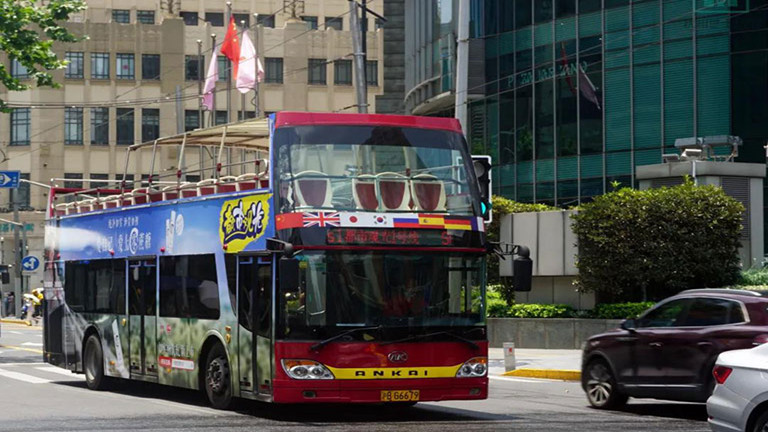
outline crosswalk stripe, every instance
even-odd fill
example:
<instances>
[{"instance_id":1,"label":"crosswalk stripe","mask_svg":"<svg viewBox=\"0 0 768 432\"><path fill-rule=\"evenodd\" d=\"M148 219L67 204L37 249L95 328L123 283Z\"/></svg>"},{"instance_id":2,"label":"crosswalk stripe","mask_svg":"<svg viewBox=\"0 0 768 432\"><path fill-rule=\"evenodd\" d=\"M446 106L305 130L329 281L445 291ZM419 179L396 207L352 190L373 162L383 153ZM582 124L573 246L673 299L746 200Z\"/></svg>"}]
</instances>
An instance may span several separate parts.
<instances>
[{"instance_id":1,"label":"crosswalk stripe","mask_svg":"<svg viewBox=\"0 0 768 432\"><path fill-rule=\"evenodd\" d=\"M51 380L40 378L33 376L21 373L4 370L0 369L0 376L2 376L13 379L30 383L35 384L39 384L50 383Z\"/></svg>"},{"instance_id":2,"label":"crosswalk stripe","mask_svg":"<svg viewBox=\"0 0 768 432\"><path fill-rule=\"evenodd\" d=\"M37 367L34 369L39 370L45 372L57 373L58 374L67 376L71 378L76 378L79 376L69 371L69 370L53 366L45 366L41 367Z\"/></svg>"}]
</instances>

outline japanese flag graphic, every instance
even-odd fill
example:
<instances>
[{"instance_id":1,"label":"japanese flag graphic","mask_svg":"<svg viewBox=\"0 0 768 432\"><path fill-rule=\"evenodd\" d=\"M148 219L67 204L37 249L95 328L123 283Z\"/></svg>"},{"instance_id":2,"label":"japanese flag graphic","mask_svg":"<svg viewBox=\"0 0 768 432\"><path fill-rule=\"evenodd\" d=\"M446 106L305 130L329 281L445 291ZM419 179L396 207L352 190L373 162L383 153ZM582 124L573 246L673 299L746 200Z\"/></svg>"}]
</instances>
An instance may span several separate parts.
<instances>
[{"instance_id":1,"label":"japanese flag graphic","mask_svg":"<svg viewBox=\"0 0 768 432\"><path fill-rule=\"evenodd\" d=\"M393 220L389 215L383 214L360 212L340 212L340 219L341 227L354 227L363 228L367 227L374 228L393 228Z\"/></svg>"}]
</instances>

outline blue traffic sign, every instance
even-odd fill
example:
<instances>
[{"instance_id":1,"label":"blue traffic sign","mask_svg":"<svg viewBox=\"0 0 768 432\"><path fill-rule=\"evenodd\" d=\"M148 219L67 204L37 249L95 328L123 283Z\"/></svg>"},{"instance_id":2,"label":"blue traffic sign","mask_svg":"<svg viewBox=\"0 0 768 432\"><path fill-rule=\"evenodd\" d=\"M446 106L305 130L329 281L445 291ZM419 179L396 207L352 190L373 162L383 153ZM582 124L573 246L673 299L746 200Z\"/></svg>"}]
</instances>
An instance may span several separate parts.
<instances>
[{"instance_id":1,"label":"blue traffic sign","mask_svg":"<svg viewBox=\"0 0 768 432\"><path fill-rule=\"evenodd\" d=\"M0 171L0 188L18 188L20 180L20 171Z\"/></svg>"},{"instance_id":2,"label":"blue traffic sign","mask_svg":"<svg viewBox=\"0 0 768 432\"><path fill-rule=\"evenodd\" d=\"M34 271L40 266L40 261L37 257L29 255L23 258L21 264L23 271Z\"/></svg>"}]
</instances>

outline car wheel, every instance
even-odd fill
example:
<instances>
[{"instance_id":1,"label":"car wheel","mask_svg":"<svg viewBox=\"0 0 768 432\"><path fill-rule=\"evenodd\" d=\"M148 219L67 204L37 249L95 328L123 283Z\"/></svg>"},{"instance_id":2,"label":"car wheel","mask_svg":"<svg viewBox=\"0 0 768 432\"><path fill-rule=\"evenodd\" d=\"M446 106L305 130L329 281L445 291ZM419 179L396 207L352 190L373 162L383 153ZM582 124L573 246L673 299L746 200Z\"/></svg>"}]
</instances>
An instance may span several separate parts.
<instances>
[{"instance_id":1,"label":"car wheel","mask_svg":"<svg viewBox=\"0 0 768 432\"><path fill-rule=\"evenodd\" d=\"M599 360L594 360L586 366L584 380L586 394L589 402L594 407L600 409L615 409L625 405L629 397L619 391L614 376L606 362Z\"/></svg>"},{"instance_id":2,"label":"car wheel","mask_svg":"<svg viewBox=\"0 0 768 432\"><path fill-rule=\"evenodd\" d=\"M90 390L104 390L107 386L109 382L109 378L104 376L104 368L102 347L98 336L92 334L86 341L84 349L83 362L83 366L87 385Z\"/></svg>"},{"instance_id":3,"label":"car wheel","mask_svg":"<svg viewBox=\"0 0 768 432\"><path fill-rule=\"evenodd\" d=\"M768 432L768 410L764 411L758 418L754 424L753 428L747 432Z\"/></svg>"},{"instance_id":4,"label":"car wheel","mask_svg":"<svg viewBox=\"0 0 768 432\"><path fill-rule=\"evenodd\" d=\"M211 406L217 409L225 409L229 408L232 402L232 392L230 368L226 353L223 347L217 343L208 353L205 369L205 374L204 381L205 391Z\"/></svg>"}]
</instances>

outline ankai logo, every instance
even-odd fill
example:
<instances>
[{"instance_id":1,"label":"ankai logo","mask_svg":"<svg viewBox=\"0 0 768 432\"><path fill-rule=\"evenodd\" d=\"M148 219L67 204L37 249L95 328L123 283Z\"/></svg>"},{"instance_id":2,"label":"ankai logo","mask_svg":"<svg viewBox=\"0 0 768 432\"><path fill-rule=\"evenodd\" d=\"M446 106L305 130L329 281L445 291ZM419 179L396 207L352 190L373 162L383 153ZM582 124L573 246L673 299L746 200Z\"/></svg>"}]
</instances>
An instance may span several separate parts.
<instances>
[{"instance_id":1,"label":"ankai logo","mask_svg":"<svg viewBox=\"0 0 768 432\"><path fill-rule=\"evenodd\" d=\"M389 353L387 357L388 357L389 361L395 363L403 363L407 361L408 359L408 354L405 352L399 351L396 351Z\"/></svg>"},{"instance_id":2,"label":"ankai logo","mask_svg":"<svg viewBox=\"0 0 768 432\"><path fill-rule=\"evenodd\" d=\"M265 225L265 213L263 201L253 202L246 208L242 199L235 205L227 203L222 213L222 220L221 231L223 234L223 242L226 244L234 240L245 240L254 239L264 233Z\"/></svg>"}]
</instances>

